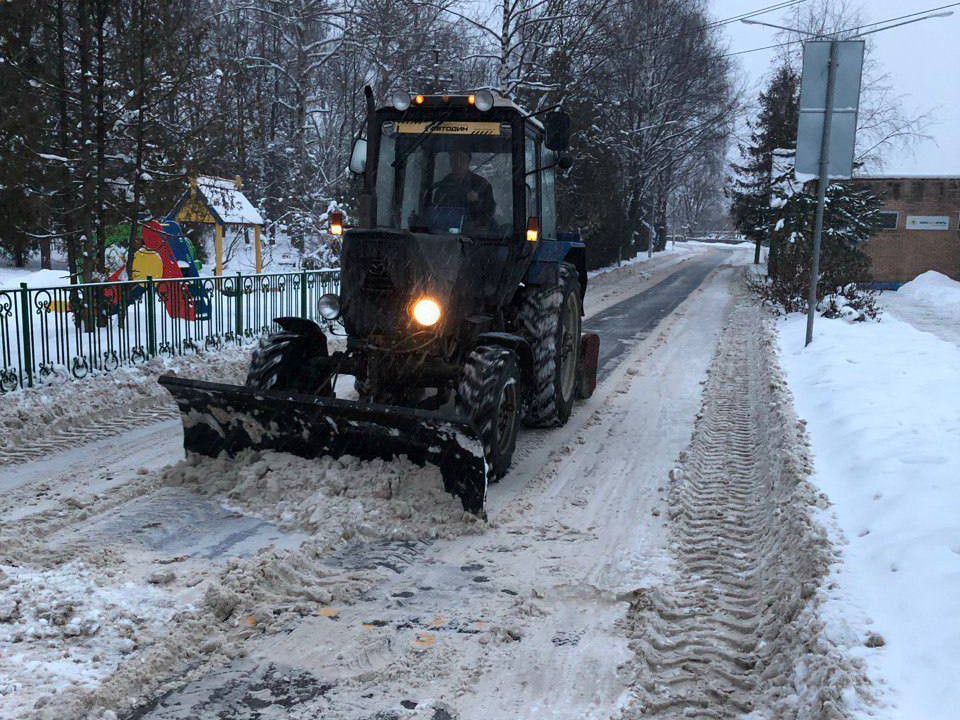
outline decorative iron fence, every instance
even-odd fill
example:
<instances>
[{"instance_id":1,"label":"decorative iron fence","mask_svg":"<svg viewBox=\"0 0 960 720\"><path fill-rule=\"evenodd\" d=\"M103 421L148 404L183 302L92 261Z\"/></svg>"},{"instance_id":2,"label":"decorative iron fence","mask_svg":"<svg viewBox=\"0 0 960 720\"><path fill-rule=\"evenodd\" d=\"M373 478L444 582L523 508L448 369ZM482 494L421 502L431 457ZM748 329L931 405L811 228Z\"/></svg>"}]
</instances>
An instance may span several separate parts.
<instances>
[{"instance_id":1,"label":"decorative iron fence","mask_svg":"<svg viewBox=\"0 0 960 720\"><path fill-rule=\"evenodd\" d=\"M317 319L317 299L326 292L336 292L339 286L339 271L322 270L289 273L114 282L39 288L0 289L0 393L65 377L82 378L92 373L107 372L159 356L175 356L219 349L228 344L242 344L271 329L273 318L290 315Z\"/></svg>"}]
</instances>

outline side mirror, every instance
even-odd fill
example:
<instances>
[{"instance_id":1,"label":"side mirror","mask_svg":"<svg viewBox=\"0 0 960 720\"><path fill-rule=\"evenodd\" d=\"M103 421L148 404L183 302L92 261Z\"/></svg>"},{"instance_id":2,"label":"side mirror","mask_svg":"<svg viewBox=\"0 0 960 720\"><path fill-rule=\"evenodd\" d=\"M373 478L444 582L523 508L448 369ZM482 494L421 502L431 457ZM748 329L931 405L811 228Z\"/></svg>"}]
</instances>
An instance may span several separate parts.
<instances>
[{"instance_id":1,"label":"side mirror","mask_svg":"<svg viewBox=\"0 0 960 720\"><path fill-rule=\"evenodd\" d=\"M548 149L556 151L561 151L565 150L569 147L569 143L571 123L570 116L562 110L558 110L544 115L545 140L545 144Z\"/></svg>"},{"instance_id":2,"label":"side mirror","mask_svg":"<svg viewBox=\"0 0 960 720\"><path fill-rule=\"evenodd\" d=\"M565 171L570 169L574 164L574 160L572 156L564 154L558 158L557 164L560 169Z\"/></svg>"},{"instance_id":3,"label":"side mirror","mask_svg":"<svg viewBox=\"0 0 960 720\"><path fill-rule=\"evenodd\" d=\"M355 174L363 174L365 171L367 156L367 140L358 138L354 141L349 164L350 171Z\"/></svg>"}]
</instances>

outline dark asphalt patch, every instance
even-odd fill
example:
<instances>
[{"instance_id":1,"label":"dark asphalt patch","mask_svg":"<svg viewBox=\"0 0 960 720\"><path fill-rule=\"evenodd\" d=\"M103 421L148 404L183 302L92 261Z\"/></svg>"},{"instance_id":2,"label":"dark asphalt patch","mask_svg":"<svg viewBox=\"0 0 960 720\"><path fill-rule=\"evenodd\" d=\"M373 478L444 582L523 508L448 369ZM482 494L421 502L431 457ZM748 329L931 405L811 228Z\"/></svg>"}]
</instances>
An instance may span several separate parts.
<instances>
[{"instance_id":1,"label":"dark asphalt patch","mask_svg":"<svg viewBox=\"0 0 960 720\"><path fill-rule=\"evenodd\" d=\"M619 365L624 355L646 337L697 288L702 284L707 275L728 259L728 252L711 252L707 256L688 261L678 270L657 284L598 313L584 322L584 330L597 333L600 337L598 380L602 381Z\"/></svg>"},{"instance_id":2,"label":"dark asphalt patch","mask_svg":"<svg viewBox=\"0 0 960 720\"><path fill-rule=\"evenodd\" d=\"M324 695L335 686L331 683L322 682L309 673L294 668L280 667L272 663L257 665L247 662L241 662L228 665L206 676L201 680L153 701L124 716L124 720L192 720L196 718L216 718L220 720L249 720L266 717L282 717L286 710Z\"/></svg>"}]
</instances>

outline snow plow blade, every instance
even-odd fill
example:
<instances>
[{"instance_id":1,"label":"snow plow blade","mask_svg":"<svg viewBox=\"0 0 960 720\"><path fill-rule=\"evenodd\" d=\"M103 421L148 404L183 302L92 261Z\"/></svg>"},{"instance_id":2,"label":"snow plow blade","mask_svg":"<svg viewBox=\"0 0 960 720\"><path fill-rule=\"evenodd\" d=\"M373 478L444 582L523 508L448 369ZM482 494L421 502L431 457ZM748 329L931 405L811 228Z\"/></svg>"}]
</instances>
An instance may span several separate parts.
<instances>
[{"instance_id":1,"label":"snow plow blade","mask_svg":"<svg viewBox=\"0 0 960 720\"><path fill-rule=\"evenodd\" d=\"M428 462L439 467L446 491L460 499L463 509L480 517L485 517L484 505L488 478L482 445L472 424L466 420L452 419L435 412L385 405L185 379L173 376L161 376L158 381L173 395L179 407L184 430L184 447L187 452L216 457L223 451L231 456L247 448L291 453L306 458L349 455L363 459L388 459L404 454L419 465Z\"/></svg>"}]
</instances>

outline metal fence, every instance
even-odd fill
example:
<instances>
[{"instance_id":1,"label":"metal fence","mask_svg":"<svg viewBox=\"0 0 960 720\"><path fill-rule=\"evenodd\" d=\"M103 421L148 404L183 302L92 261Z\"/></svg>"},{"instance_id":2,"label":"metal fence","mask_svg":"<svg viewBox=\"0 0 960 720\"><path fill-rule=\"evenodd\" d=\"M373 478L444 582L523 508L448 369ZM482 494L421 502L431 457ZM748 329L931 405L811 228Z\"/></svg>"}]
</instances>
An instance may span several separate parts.
<instances>
[{"instance_id":1,"label":"metal fence","mask_svg":"<svg viewBox=\"0 0 960 720\"><path fill-rule=\"evenodd\" d=\"M55 378L78 378L144 362L156 356L176 356L216 350L230 344L242 344L271 329L273 317L289 315L316 319L317 300L324 293L338 291L340 272L333 270L288 273L116 282L41 288L0 289L0 393L41 384Z\"/></svg>"}]
</instances>

